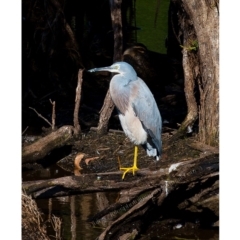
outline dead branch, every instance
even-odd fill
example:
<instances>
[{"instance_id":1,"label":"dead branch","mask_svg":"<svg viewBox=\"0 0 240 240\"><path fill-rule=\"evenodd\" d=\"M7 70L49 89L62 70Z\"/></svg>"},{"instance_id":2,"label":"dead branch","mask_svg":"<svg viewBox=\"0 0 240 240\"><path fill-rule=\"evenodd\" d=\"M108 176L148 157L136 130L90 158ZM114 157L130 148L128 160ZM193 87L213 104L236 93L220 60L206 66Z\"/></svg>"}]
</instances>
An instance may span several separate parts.
<instances>
[{"instance_id":1,"label":"dead branch","mask_svg":"<svg viewBox=\"0 0 240 240\"><path fill-rule=\"evenodd\" d=\"M44 157L51 151L56 148L66 145L66 144L73 136L73 127L71 126L64 126L62 127L56 131L51 133L44 137L38 140L30 145L24 146L22 152L22 163L33 162L43 158Z\"/></svg>"},{"instance_id":2,"label":"dead branch","mask_svg":"<svg viewBox=\"0 0 240 240\"><path fill-rule=\"evenodd\" d=\"M56 104L54 100L53 103L51 99L50 98L50 102L52 105L52 130L56 129L55 128L56 118L56 112L55 108Z\"/></svg>"},{"instance_id":3,"label":"dead branch","mask_svg":"<svg viewBox=\"0 0 240 240\"><path fill-rule=\"evenodd\" d=\"M24 134L27 130L29 127L28 125L22 133L23 136Z\"/></svg>"},{"instance_id":4,"label":"dead branch","mask_svg":"<svg viewBox=\"0 0 240 240\"><path fill-rule=\"evenodd\" d=\"M105 134L107 131L108 122L111 116L112 112L114 108L114 104L111 98L111 96L109 90L108 91L104 100L104 103L102 109L100 111L100 116L98 125L97 129L97 133L100 135Z\"/></svg>"},{"instance_id":5,"label":"dead branch","mask_svg":"<svg viewBox=\"0 0 240 240\"><path fill-rule=\"evenodd\" d=\"M81 129L78 118L80 104L81 96L82 80L82 75L83 69L79 69L78 74L78 81L76 91L75 103L74 114L73 120L74 124L74 134L75 136L79 135L79 134L81 130Z\"/></svg>"},{"instance_id":6,"label":"dead branch","mask_svg":"<svg viewBox=\"0 0 240 240\"><path fill-rule=\"evenodd\" d=\"M34 108L30 107L28 108L31 109L34 111L35 111L36 114L45 121L52 127L52 125L47 119L37 112Z\"/></svg>"},{"instance_id":7,"label":"dead branch","mask_svg":"<svg viewBox=\"0 0 240 240\"><path fill-rule=\"evenodd\" d=\"M204 153L205 154L217 154L219 153L219 149L216 147L212 147L214 146L207 145L203 143L195 141L196 142L193 142L187 145L194 149L198 150Z\"/></svg>"},{"instance_id":8,"label":"dead branch","mask_svg":"<svg viewBox=\"0 0 240 240\"><path fill-rule=\"evenodd\" d=\"M121 130L109 129L109 132L113 133L117 133L124 134L123 130Z\"/></svg>"},{"instance_id":9,"label":"dead branch","mask_svg":"<svg viewBox=\"0 0 240 240\"><path fill-rule=\"evenodd\" d=\"M44 99L52 95L56 92L58 91L56 90L53 91L49 93L48 93L40 98L39 97L39 102L43 101Z\"/></svg>"},{"instance_id":10,"label":"dead branch","mask_svg":"<svg viewBox=\"0 0 240 240\"><path fill-rule=\"evenodd\" d=\"M62 222L60 218L53 215L52 214L51 223L55 232L55 236L56 240L61 240L61 228Z\"/></svg>"}]
</instances>

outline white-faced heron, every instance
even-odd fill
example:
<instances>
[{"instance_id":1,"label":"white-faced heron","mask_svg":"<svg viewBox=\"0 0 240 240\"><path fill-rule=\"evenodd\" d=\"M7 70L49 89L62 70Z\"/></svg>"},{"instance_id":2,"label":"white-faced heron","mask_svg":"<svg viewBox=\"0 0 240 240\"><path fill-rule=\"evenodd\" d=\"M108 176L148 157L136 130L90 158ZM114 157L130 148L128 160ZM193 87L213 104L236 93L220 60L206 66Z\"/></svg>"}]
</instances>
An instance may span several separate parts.
<instances>
[{"instance_id":1,"label":"white-faced heron","mask_svg":"<svg viewBox=\"0 0 240 240\"><path fill-rule=\"evenodd\" d=\"M142 145L146 151L148 156L156 157L156 161L160 159L162 148L161 134L162 126L162 121L161 116L154 98L148 87L142 79L138 77L132 66L125 62L117 62L108 67L95 68L87 71L89 72L106 71L119 74L113 76L110 82L110 94L117 109L122 128L128 137L135 145L133 166L128 168L119 167L124 171L122 179L124 179L126 172L132 171L134 176L136 170L138 170L137 165L138 145Z\"/></svg>"}]
</instances>

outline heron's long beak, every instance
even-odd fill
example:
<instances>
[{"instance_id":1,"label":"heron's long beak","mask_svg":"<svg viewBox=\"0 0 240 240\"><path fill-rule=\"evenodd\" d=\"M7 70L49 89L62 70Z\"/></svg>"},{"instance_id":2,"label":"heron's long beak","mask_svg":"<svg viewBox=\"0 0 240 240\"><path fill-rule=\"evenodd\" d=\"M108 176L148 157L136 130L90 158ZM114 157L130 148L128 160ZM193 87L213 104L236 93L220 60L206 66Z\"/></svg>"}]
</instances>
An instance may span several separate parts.
<instances>
[{"instance_id":1,"label":"heron's long beak","mask_svg":"<svg viewBox=\"0 0 240 240\"><path fill-rule=\"evenodd\" d=\"M95 68L88 70L88 72L92 72L105 71L112 72L112 68L110 67L101 67L99 68Z\"/></svg>"}]
</instances>

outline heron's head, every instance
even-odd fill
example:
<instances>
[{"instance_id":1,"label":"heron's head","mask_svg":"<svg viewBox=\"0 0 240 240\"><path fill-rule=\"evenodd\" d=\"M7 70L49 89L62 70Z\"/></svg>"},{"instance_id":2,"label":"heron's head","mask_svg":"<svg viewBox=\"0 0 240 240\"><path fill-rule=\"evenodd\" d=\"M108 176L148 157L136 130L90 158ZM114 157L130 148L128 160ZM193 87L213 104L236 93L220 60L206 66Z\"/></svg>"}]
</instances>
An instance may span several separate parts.
<instances>
[{"instance_id":1,"label":"heron's head","mask_svg":"<svg viewBox=\"0 0 240 240\"><path fill-rule=\"evenodd\" d=\"M125 62L117 62L113 64L110 66L106 67L94 68L87 71L89 72L106 71L114 73L125 74L131 75L130 74L136 75L136 73L132 66L129 64Z\"/></svg>"}]
</instances>

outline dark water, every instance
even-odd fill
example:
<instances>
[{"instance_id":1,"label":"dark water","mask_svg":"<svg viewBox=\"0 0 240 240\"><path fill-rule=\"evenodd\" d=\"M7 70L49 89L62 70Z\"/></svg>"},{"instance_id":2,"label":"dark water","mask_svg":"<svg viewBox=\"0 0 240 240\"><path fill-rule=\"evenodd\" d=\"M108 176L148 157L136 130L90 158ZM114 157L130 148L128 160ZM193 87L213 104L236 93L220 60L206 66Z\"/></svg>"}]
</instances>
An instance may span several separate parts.
<instances>
[{"instance_id":1,"label":"dark water","mask_svg":"<svg viewBox=\"0 0 240 240\"><path fill-rule=\"evenodd\" d=\"M74 239L81 240L90 239L94 239L100 235L104 228L104 224L98 224L88 222L88 218L102 209L99 209L101 205L98 201L100 195L105 198L108 202L114 201L116 194L95 193L93 194L85 194L72 196L60 197L49 199L43 199L37 200L37 204L40 209L45 213L45 219L48 219L49 214L54 214L62 219L62 238L67 240L68 239ZM49 234L54 235L54 233L50 224L48 224L49 228L48 229Z\"/></svg>"},{"instance_id":2,"label":"dark water","mask_svg":"<svg viewBox=\"0 0 240 240\"><path fill-rule=\"evenodd\" d=\"M104 218L97 222L90 222L89 219L94 215L115 202L116 202L119 197L119 192L102 192L100 193L84 194L78 195L59 197L47 199L37 199L36 201L39 208L43 214L43 218L46 222L47 230L49 236L54 236L55 234L51 224L49 220L52 215L59 217L62 221L61 232L62 239L67 240L75 240L96 239L104 230L109 223L108 219ZM193 224L185 223L178 225L179 224L174 224L170 227L163 228L160 221L154 221L142 235L140 239L164 239L168 240L173 239L198 239L200 240L219 239L219 233L218 229L204 229L198 228ZM57 178L62 176L73 175L69 172L65 171L55 164L45 169L23 172L23 181Z\"/></svg>"},{"instance_id":3,"label":"dark water","mask_svg":"<svg viewBox=\"0 0 240 240\"><path fill-rule=\"evenodd\" d=\"M96 223L87 221L89 218L109 205L117 201L118 196L118 192L112 192L108 193L99 193L85 194L69 196L59 197L47 199L36 199L36 203L43 214L43 218L46 222L48 234L54 237L55 233L51 224L50 219L52 214L60 218L62 222L62 228L61 233L64 240L70 239L74 240L95 239L103 230L107 223L104 219L101 221ZM66 176L72 175L72 173L65 171L60 167L54 164L49 167L42 169L31 171L23 171L22 178L23 176L23 181L40 180L44 180Z\"/></svg>"},{"instance_id":4,"label":"dark water","mask_svg":"<svg viewBox=\"0 0 240 240\"><path fill-rule=\"evenodd\" d=\"M46 180L52 178L57 178L66 176L70 176L68 175L72 174L64 170L56 164L54 164L50 166L45 168L40 168L37 170L30 171L26 170L25 172L24 169L22 175L23 181L43 180Z\"/></svg>"}]
</instances>

